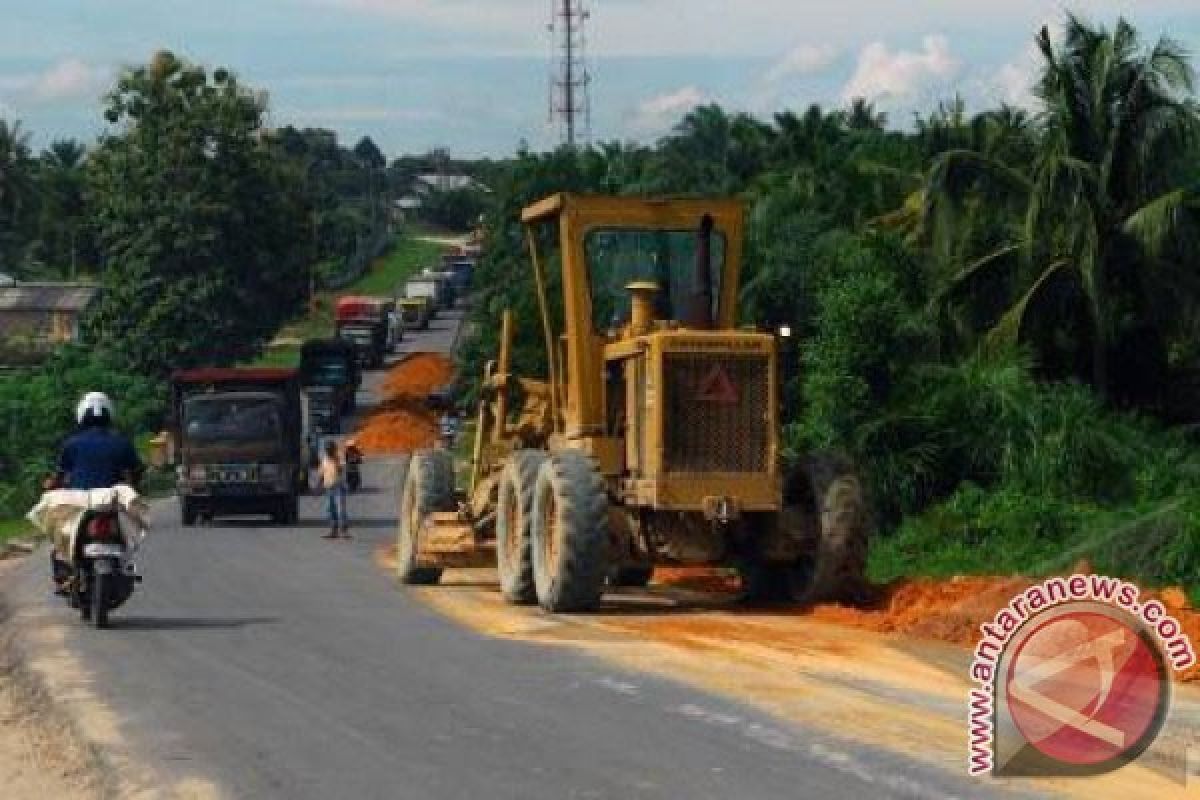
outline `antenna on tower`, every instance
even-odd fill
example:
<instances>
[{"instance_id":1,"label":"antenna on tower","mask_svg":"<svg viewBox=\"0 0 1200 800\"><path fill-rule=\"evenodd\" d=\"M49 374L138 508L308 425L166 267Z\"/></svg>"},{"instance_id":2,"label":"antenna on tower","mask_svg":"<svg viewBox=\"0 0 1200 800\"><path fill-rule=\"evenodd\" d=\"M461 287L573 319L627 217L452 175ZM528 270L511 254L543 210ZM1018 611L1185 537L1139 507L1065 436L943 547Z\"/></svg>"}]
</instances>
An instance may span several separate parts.
<instances>
[{"instance_id":1,"label":"antenna on tower","mask_svg":"<svg viewBox=\"0 0 1200 800\"><path fill-rule=\"evenodd\" d=\"M552 18L549 28L555 39L553 60L554 68L550 84L550 118L559 123L564 143L573 150L580 141L586 141L590 135L591 113L589 89L591 77L587 67L585 23L590 17L590 12L584 8L583 0L552 0Z\"/></svg>"}]
</instances>

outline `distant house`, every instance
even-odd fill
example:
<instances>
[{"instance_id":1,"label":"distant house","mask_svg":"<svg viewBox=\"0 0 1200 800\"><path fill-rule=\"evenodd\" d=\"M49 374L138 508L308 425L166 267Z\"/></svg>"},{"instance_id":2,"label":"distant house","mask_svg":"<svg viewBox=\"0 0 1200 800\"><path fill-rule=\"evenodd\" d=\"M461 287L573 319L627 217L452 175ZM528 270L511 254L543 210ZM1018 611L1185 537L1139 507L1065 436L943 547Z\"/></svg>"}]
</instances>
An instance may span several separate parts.
<instances>
[{"instance_id":1,"label":"distant house","mask_svg":"<svg viewBox=\"0 0 1200 800\"><path fill-rule=\"evenodd\" d=\"M100 290L98 286L76 283L31 283L0 284L0 363L25 362L38 359L59 345L80 341L80 320L99 298Z\"/></svg>"},{"instance_id":2,"label":"distant house","mask_svg":"<svg viewBox=\"0 0 1200 800\"><path fill-rule=\"evenodd\" d=\"M467 189L487 190L473 178L466 175L440 174L424 174L416 176L414 180L414 193L421 195L427 195L434 192L456 191Z\"/></svg>"},{"instance_id":3,"label":"distant house","mask_svg":"<svg viewBox=\"0 0 1200 800\"><path fill-rule=\"evenodd\" d=\"M394 218L401 221L416 215L424 205L426 199L436 193L465 190L475 190L488 193L490 190L471 176L450 174L421 174L413 179L409 192L396 200L393 205Z\"/></svg>"}]
</instances>

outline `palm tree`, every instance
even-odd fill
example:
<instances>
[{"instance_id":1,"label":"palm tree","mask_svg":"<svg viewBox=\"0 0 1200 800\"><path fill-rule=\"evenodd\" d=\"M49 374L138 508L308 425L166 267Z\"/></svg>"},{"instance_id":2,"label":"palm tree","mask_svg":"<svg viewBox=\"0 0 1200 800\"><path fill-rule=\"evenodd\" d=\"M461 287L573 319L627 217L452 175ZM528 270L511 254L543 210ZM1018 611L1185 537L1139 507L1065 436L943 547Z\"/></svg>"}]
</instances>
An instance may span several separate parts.
<instances>
[{"instance_id":1,"label":"palm tree","mask_svg":"<svg viewBox=\"0 0 1200 800\"><path fill-rule=\"evenodd\" d=\"M84 222L84 190L83 165L86 147L74 139L60 139L53 142L40 156L36 175L40 202L40 234L43 246L47 249L46 260L55 264L71 278L76 277L78 265L78 237Z\"/></svg>"},{"instance_id":2,"label":"palm tree","mask_svg":"<svg viewBox=\"0 0 1200 800\"><path fill-rule=\"evenodd\" d=\"M1182 46L1165 37L1146 49L1133 28L1122 18L1111 33L1068 14L1062 43L1055 43L1045 27L1036 39L1044 64L1037 90L1042 140L1031 169L976 150L952 149L935 159L927 184L925 217L939 234L968 235L954 228L966 208L983 203L1010 220L1011 240L971 258L946 287L945 298L958 297L982 280L994 280L998 271L1007 275L1011 304L993 334L1015 340L1039 309L1061 308L1050 296L1073 290L1083 300L1089 322L1091 382L1102 392L1110 392L1109 356L1124 320L1158 322L1150 306L1175 295L1189 275L1182 262L1196 251L1182 245L1184 234L1195 238L1198 206L1196 196L1177 183L1178 165L1200 129L1200 118L1193 100L1194 74Z\"/></svg>"},{"instance_id":3,"label":"palm tree","mask_svg":"<svg viewBox=\"0 0 1200 800\"><path fill-rule=\"evenodd\" d=\"M21 247L17 228L21 224L24 208L33 200L32 174L29 145L29 134L23 131L20 121L10 123L0 118L0 265L6 265L11 261L20 261L22 257L14 255Z\"/></svg>"},{"instance_id":4,"label":"palm tree","mask_svg":"<svg viewBox=\"0 0 1200 800\"><path fill-rule=\"evenodd\" d=\"M0 221L7 219L11 224L15 222L24 204L29 200L31 189L29 134L23 131L21 122L17 121L10 123L0 118Z\"/></svg>"}]
</instances>

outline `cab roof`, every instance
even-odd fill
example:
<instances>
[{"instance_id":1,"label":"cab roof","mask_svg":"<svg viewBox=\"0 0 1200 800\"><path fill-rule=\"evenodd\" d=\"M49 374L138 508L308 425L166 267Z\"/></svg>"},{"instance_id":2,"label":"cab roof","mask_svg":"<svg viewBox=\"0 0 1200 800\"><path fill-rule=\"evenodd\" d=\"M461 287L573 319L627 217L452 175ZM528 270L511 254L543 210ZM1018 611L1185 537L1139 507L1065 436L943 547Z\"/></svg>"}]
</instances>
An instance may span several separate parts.
<instances>
[{"instance_id":1,"label":"cab roof","mask_svg":"<svg viewBox=\"0 0 1200 800\"><path fill-rule=\"evenodd\" d=\"M707 198L646 197L557 193L525 208L522 213L522 223L542 222L565 214L577 217L586 228L593 223L637 227L677 229L694 227L703 215L710 214L719 228L740 226L745 207L739 199L727 197Z\"/></svg>"}]
</instances>

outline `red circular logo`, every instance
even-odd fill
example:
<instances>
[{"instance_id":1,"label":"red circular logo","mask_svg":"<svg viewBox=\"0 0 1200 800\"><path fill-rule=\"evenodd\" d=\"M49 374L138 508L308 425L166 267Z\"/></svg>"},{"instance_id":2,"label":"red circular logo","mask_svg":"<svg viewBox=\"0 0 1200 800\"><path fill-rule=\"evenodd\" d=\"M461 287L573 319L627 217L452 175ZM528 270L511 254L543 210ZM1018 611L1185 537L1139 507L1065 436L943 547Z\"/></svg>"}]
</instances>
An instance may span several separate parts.
<instances>
[{"instance_id":1,"label":"red circular logo","mask_svg":"<svg viewBox=\"0 0 1200 800\"><path fill-rule=\"evenodd\" d=\"M1079 766L1095 766L1135 758L1153 741L1161 725L1166 706L1167 676L1159 653L1134 623L1101 612L1079 610L1064 612L1038 624L1020 644L1010 660L1005 687L1012 719L1026 741L1042 754L1061 763Z\"/></svg>"}]
</instances>

